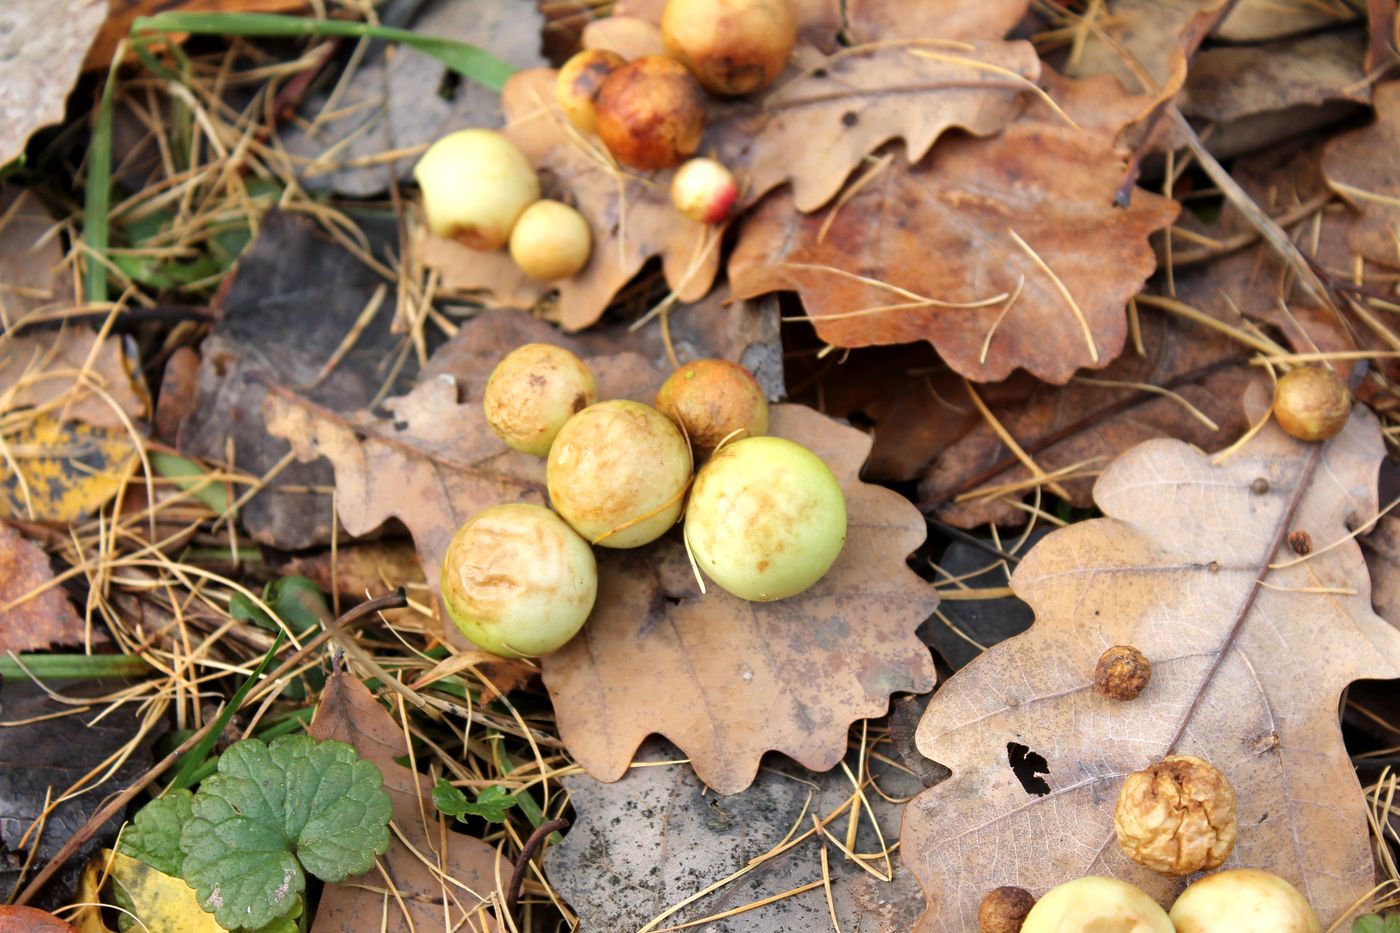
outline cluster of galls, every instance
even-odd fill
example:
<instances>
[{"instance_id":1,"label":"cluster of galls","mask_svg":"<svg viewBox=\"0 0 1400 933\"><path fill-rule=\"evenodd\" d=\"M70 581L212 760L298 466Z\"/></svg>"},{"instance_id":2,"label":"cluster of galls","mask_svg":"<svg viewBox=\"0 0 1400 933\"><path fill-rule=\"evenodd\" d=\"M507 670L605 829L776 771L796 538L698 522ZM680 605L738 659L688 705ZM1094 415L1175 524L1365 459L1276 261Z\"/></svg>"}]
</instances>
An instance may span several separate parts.
<instances>
[{"instance_id":1,"label":"cluster of galls","mask_svg":"<svg viewBox=\"0 0 1400 933\"><path fill-rule=\"evenodd\" d=\"M445 553L441 576L442 601L455 625L478 646L506 657L539 656L559 649L581 629L593 608L599 582L592 547L634 548L658 539L684 516L684 539L699 568L720 587L746 600L765 601L793 596L816 583L836 560L846 537L846 503L835 476L819 457L793 441L767 436L768 402L750 372L724 360L700 360L680 368L660 387L654 407L631 400L597 401L596 379L583 361L565 349L547 344L528 344L507 355L491 373L483 398L486 419L497 436L516 451L547 458L546 487L553 510L524 502L494 506L473 517L456 532Z\"/></svg>"},{"instance_id":2,"label":"cluster of galls","mask_svg":"<svg viewBox=\"0 0 1400 933\"><path fill-rule=\"evenodd\" d=\"M728 96L748 94L768 86L784 68L796 40L796 21L790 0L667 0L662 23L667 56L643 56L629 62L610 50L586 50L572 57L557 74L555 101L570 124L580 133L596 136L616 161L627 168L650 172L680 166L672 178L671 199L683 216L711 225L727 218L739 195L734 174L712 158L691 158L699 149L706 122L706 92ZM484 128L451 133L433 144L415 167L428 227L436 235L454 239L473 249L489 251L507 246L517 266L530 277L553 281L578 274L589 263L593 235L586 219L573 207L559 200L541 199L539 181L526 156L504 135Z\"/></svg>"}]
</instances>

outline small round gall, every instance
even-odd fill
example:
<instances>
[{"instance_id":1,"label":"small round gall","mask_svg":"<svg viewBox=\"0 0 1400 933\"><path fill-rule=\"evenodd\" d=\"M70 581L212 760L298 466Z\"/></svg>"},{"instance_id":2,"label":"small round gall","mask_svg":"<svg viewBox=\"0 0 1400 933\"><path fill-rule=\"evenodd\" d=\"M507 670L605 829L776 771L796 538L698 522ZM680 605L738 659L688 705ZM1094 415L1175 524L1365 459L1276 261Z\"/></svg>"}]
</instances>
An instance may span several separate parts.
<instances>
[{"instance_id":1,"label":"small round gall","mask_svg":"<svg viewBox=\"0 0 1400 933\"><path fill-rule=\"evenodd\" d=\"M1348 422L1352 405L1352 396L1345 383L1329 365L1297 367L1286 373L1276 384L1273 408L1274 415L1285 432L1297 439L1310 442L1327 440L1337 435Z\"/></svg>"},{"instance_id":2,"label":"small round gall","mask_svg":"<svg viewBox=\"0 0 1400 933\"><path fill-rule=\"evenodd\" d=\"M992 890L983 898L978 911L979 933L1020 933L1027 916L1035 904L1035 898L1025 889L1012 886L1002 886Z\"/></svg>"},{"instance_id":3,"label":"small round gall","mask_svg":"<svg viewBox=\"0 0 1400 933\"><path fill-rule=\"evenodd\" d=\"M441 570L440 591L447 614L456 627L478 647L506 658L534 657L550 653L566 644L584 624L594 604L597 588L597 568L590 546L554 513L535 504L513 503L490 507L469 520L454 534L445 553Z\"/></svg>"},{"instance_id":4,"label":"small round gall","mask_svg":"<svg viewBox=\"0 0 1400 933\"><path fill-rule=\"evenodd\" d=\"M687 363L669 376L656 395L656 408L683 428L699 461L707 459L723 441L766 435L768 425L768 404L762 389L749 371L741 365L720 359L704 359Z\"/></svg>"},{"instance_id":5,"label":"small round gall","mask_svg":"<svg viewBox=\"0 0 1400 933\"><path fill-rule=\"evenodd\" d=\"M1161 874L1178 876L1219 867L1233 851L1238 831L1234 789L1223 773L1205 760L1189 756L1168 756L1145 769L1128 774L1121 788L1114 815L1115 828L1120 850L1133 861Z\"/></svg>"},{"instance_id":6,"label":"small round gall","mask_svg":"<svg viewBox=\"0 0 1400 933\"><path fill-rule=\"evenodd\" d=\"M506 245L518 218L526 208L540 197L537 173L521 151L501 133L484 129L470 129L451 133L432 144L415 166L414 174L422 193L422 204L429 229L435 235L456 240L473 250L491 251Z\"/></svg>"},{"instance_id":7,"label":"small round gall","mask_svg":"<svg viewBox=\"0 0 1400 933\"><path fill-rule=\"evenodd\" d=\"M1096 664L1094 674L1094 685L1097 692L1110 699L1127 701L1135 699L1149 683L1151 676L1151 663L1136 647L1119 645L1107 649L1101 656Z\"/></svg>"},{"instance_id":8,"label":"small round gall","mask_svg":"<svg viewBox=\"0 0 1400 933\"><path fill-rule=\"evenodd\" d=\"M704 91L682 64L662 56L643 56L615 69L605 80L599 92L596 110L596 132L608 150L623 166L648 171L674 167L695 153L699 146L706 120Z\"/></svg>"},{"instance_id":9,"label":"small round gall","mask_svg":"<svg viewBox=\"0 0 1400 933\"><path fill-rule=\"evenodd\" d=\"M669 54L686 65L706 89L714 94L732 96L752 93L770 85L783 70L796 43L797 25L792 0L667 0L661 23L664 44Z\"/></svg>"},{"instance_id":10,"label":"small round gall","mask_svg":"<svg viewBox=\"0 0 1400 933\"><path fill-rule=\"evenodd\" d=\"M671 190L672 202L681 214L692 220L707 224L716 224L728 218L738 196L738 185L732 173L720 162L707 158L694 158L684 163L677 171L672 181Z\"/></svg>"},{"instance_id":11,"label":"small round gall","mask_svg":"<svg viewBox=\"0 0 1400 933\"><path fill-rule=\"evenodd\" d=\"M511 448L538 457L546 457L559 431L568 420L596 400L596 380L586 364L570 351L553 345L534 343L521 346L504 357L489 376L483 395L483 406L487 421L493 432Z\"/></svg>"},{"instance_id":12,"label":"small round gall","mask_svg":"<svg viewBox=\"0 0 1400 933\"><path fill-rule=\"evenodd\" d=\"M555 200L539 200L529 206L520 216L510 236L509 244L511 257L520 269L533 278L549 281L570 277L581 271L588 261L592 246L591 230L586 219L573 207Z\"/></svg>"},{"instance_id":13,"label":"small round gall","mask_svg":"<svg viewBox=\"0 0 1400 933\"><path fill-rule=\"evenodd\" d=\"M597 98L603 83L612 72L625 63L625 59L614 51L603 49L592 49L579 52L570 58L559 71L555 83L555 99L569 122L582 133L594 134L596 127Z\"/></svg>"}]
</instances>

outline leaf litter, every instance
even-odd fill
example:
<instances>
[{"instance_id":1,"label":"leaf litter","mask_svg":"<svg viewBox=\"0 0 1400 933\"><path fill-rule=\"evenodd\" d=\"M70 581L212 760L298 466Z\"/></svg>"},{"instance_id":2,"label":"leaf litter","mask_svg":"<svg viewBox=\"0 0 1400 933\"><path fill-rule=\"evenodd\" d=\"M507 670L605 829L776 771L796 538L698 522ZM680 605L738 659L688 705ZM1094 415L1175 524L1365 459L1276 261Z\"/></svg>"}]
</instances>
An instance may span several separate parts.
<instances>
[{"instance_id":1,"label":"leaf litter","mask_svg":"<svg viewBox=\"0 0 1400 933\"><path fill-rule=\"evenodd\" d=\"M0 262L6 345L76 346L82 380L20 379L50 395L0 403L0 436L16 461L55 462L83 492L58 509L25 511L16 467L4 465L16 526L52 570L38 586L71 595L93 643L0 659L8 677L120 669L138 680L100 686L77 707L65 686L3 737L79 708L100 723L138 707L141 737L171 723L170 748L195 736L274 642L277 577L305 568L339 610L375 595L385 611L299 629L216 744L304 730L314 708L380 736L356 744L405 788L388 872L326 889L313 930L380 929L422 909L436 926L447 904L485 929L638 928L707 920L714 929L903 929L975 901L1027 853L1009 847L971 856L943 885L920 836L1001 801L1002 785L918 828L929 801L964 793L970 761L1009 781L1005 741L929 748L929 731L983 676L1058 619L1025 581L1071 537L1082 544L1132 509L1086 493L1170 446L1175 467L1224 447L1218 470L1293 464L1287 443L1233 404L1245 387L1305 361L1369 362L1357 393L1394 437L1394 265L1382 159L1394 23L1379 3L1360 10L1334 3L994 4L906 15L885 0L803 1L792 70L769 96L714 104L708 146L750 181L744 212L720 232L691 229L667 212L664 175L617 178L557 125L534 141L557 195L582 190L617 262L557 290L516 276L499 257L446 253L416 232L414 192L391 185L380 205L307 195L331 167L383 180L411 165L416 147L367 131L362 150L286 143L330 106L376 46L203 39L115 71L112 104L122 117L110 207L68 199L104 138L94 93L71 96L69 126L39 136L6 176L29 202L3 218L16 250L40 243L42 259ZM775 424L802 421L841 471L858 520L899 513L852 562L872 578L745 614L722 593L699 596L675 539L601 560L612 600L585 631L621 640L577 670L622 671L603 687L571 684L565 655L504 667L443 629L431 580L442 535L471 507L516 495L542 471L485 444L474 401L496 357L527 338L567 342L641 399L676 362L711 354L752 363L774 401L787 389L812 407L781 406ZM1269 843L1292 807L1272 807L1269 778L1247 778L1241 805L1273 814L1243 852L1305 883L1332 920L1383 879L1367 909L1383 909L1393 888L1394 709L1369 684L1352 687L1343 706L1349 762L1334 734L1336 693L1386 653L1352 645L1318 655L1294 642L1286 702L1321 738L1326 775L1348 814L1307 836L1330 867L1293 870ZM881 267L883 225L863 218L872 198L933 188L957 222L970 195L1012 205L1027 193L1060 199L1042 234L1012 226L1029 249L951 256L1012 310L920 308L943 295L909 284L944 257L925 246ZM734 264L765 224L839 256L841 286L767 284L761 303L744 299L762 267ZM1374 630L1354 545L1343 542L1266 580L1327 571L1305 589L1262 590L1257 607L1323 600ZM657 49L659 1L619 2L611 18L584 1L544 4L545 34ZM735 741L718 743L657 700L694 683L641 661L674 631L685 634L702 683L738 696L714 718ZM884 312L812 326L828 290L865 303L917 305L898 318L985 316L975 333L879 333ZM776 647L781 675L820 670L776 699L819 716L811 729L789 714L759 717L741 664ZM1317 518L1337 538L1365 528L1377 501L1348 440L1324 448L1356 515ZM1158 480L1161 496L1131 504L1156 522L1220 521L1226 510L1188 507L1199 486ZM387 68L401 68L429 115L492 99L464 80L454 101L425 99L437 70L391 48ZM681 864L678 848L654 858L658 800L701 858L655 893L643 872ZM112 754L128 802L160 789L147 747L130 741ZM1083 193L1030 165L979 173L1028 141L1071 175L1097 165ZM1020 744L1047 760L1046 786L1060 788L1077 723ZM436 814L429 790L441 779L469 800L512 801L456 824ZM473 446L510 481L496 493L449 456ZM1064 301L1056 277L1089 321L1088 335L1070 303L1017 330L1021 303ZM928 787L895 843L904 767ZM150 385L157 411L82 396ZM1232 770L1283 758L1286 728L1279 748L1217 756ZM933 692L935 666L920 635L964 669ZM523 113L549 111L547 70L514 78L539 93ZM952 630L989 643L1034 611L1033 628L986 653ZM992 525L969 545L950 524L958 510ZM762 619L787 613L805 624L761 643ZM748 640L720 652L696 641L709 625ZM1179 545L1223 552L1233 527L1208 540L1179 533ZM858 815L841 761L870 780ZM433 470L462 485L411 501ZM1083 236L1054 220L1068 203L1086 209ZM727 844L750 800L760 805L744 844ZM1219 561L1222 580L1258 556L1244 546ZM1385 561L1376 557L1374 602L1389 614ZM1201 740L1239 742L1243 714ZM91 434L114 445L100 457L72 455ZM809 791L806 820L846 807L823 831L798 824ZM1280 626L1321 623L1332 615L1277 613ZM206 437L173 461L184 423ZM211 365L231 360L260 372L251 383ZM1036 851L1045 884L1066 855ZM770 230L765 248L785 263L791 244ZM110 289L80 305L102 263ZM1071 576L1095 561L1077 550L1061 566ZM604 872L585 859L600 847L618 855ZM922 477L927 527L909 504ZM82 827L63 828L73 848L92 844ZM996 607L1007 619L988 622L962 610ZM895 79L938 85L891 95ZM228 267L247 241L256 244L231 279ZM265 433L261 399L286 439ZM1106 243L1094 228L1129 221ZM1197 119L1197 144L1173 107ZM299 472L318 451L336 462ZM75 238L109 225L112 241ZM1375 79L1376 123L1363 119ZM887 835L868 839L873 809Z\"/></svg>"}]
</instances>

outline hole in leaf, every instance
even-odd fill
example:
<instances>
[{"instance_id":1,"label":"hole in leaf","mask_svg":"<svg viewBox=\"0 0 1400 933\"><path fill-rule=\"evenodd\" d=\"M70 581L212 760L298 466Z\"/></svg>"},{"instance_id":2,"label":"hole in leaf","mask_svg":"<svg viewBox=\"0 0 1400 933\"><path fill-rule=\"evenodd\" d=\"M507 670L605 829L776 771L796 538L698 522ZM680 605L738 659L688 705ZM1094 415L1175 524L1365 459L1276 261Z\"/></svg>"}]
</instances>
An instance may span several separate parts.
<instances>
[{"instance_id":1,"label":"hole in leaf","mask_svg":"<svg viewBox=\"0 0 1400 933\"><path fill-rule=\"evenodd\" d=\"M462 84L462 76L456 72L449 69L445 72L437 90L438 97L450 102L455 101Z\"/></svg>"},{"instance_id":2,"label":"hole in leaf","mask_svg":"<svg viewBox=\"0 0 1400 933\"><path fill-rule=\"evenodd\" d=\"M1009 764L1025 791L1036 796L1045 796L1051 791L1047 781L1036 775L1049 774L1048 763L1042 755L1031 750L1028 746L1014 742L1007 742L1007 748Z\"/></svg>"}]
</instances>

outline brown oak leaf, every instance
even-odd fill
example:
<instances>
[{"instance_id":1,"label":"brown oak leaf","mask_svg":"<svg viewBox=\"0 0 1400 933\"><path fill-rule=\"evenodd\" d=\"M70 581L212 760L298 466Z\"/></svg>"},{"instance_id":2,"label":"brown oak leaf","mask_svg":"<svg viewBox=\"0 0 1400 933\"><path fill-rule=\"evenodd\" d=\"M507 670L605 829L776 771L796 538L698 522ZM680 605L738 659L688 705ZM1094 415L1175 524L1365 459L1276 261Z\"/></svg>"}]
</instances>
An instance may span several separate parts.
<instances>
[{"instance_id":1,"label":"brown oak leaf","mask_svg":"<svg viewBox=\"0 0 1400 933\"><path fill-rule=\"evenodd\" d=\"M311 933L355 933L370 926L385 933L451 929L481 933L497 933L501 929L489 910L502 904L501 888L509 877L509 865L500 859L494 847L478 839L442 828L427 778L396 762L410 753L401 727L380 705L358 677L341 671L329 677L309 733L318 740L333 739L348 743L380 769L392 804L392 823L397 830L386 853L369 872L325 887Z\"/></svg>"},{"instance_id":2,"label":"brown oak leaf","mask_svg":"<svg viewBox=\"0 0 1400 933\"><path fill-rule=\"evenodd\" d=\"M1393 267L1400 266L1400 168L1395 159L1378 155L1400 151L1400 80L1376 86L1374 93L1376 120L1372 125L1339 136L1328 143L1322 157L1322 168L1329 186L1356 208L1361 214L1360 221L1352 227L1348 239L1353 249L1367 258Z\"/></svg>"},{"instance_id":3,"label":"brown oak leaf","mask_svg":"<svg viewBox=\"0 0 1400 933\"><path fill-rule=\"evenodd\" d=\"M1048 473L1075 467L1075 475L1057 480L1077 507L1092 506L1092 478L1114 458L1142 441L1157 437L1177 438L1206 450L1216 450L1235 440L1247 427L1238 402L1248 384L1260 375L1249 366L1241 347L1226 336L1145 306L1139 313L1144 354L1130 348L1102 372L1081 374L1063 387L1038 385L1019 399L999 405L989 403L995 417L1039 467ZM1004 445L985 420L943 451L925 475L920 486L920 506L927 512L936 512L942 520L965 528L987 523L1022 525L1029 515L1014 504L1026 496L1030 472ZM978 498L977 493L1010 484L1012 492ZM951 401L971 407L962 391L949 396Z\"/></svg>"},{"instance_id":4,"label":"brown oak leaf","mask_svg":"<svg viewBox=\"0 0 1400 933\"><path fill-rule=\"evenodd\" d=\"M935 38L951 40L998 39L1006 35L1025 15L1030 6L1029 0L982 0L976 3L968 3L961 0L926 0L912 4L905 0L846 0L847 31L854 42L861 43L906 38Z\"/></svg>"},{"instance_id":5,"label":"brown oak leaf","mask_svg":"<svg viewBox=\"0 0 1400 933\"><path fill-rule=\"evenodd\" d=\"M812 212L830 200L867 156L884 143L902 137L908 159L917 162L943 133L955 127L978 137L996 133L1019 112L1021 95L1040 74L1040 63L1029 43L991 40L949 44L932 39L872 44L845 49L771 90L761 101L730 103L701 145L732 169L741 180L744 204L751 204L784 182L792 184L791 202L802 212Z\"/></svg>"},{"instance_id":6,"label":"brown oak leaf","mask_svg":"<svg viewBox=\"0 0 1400 933\"><path fill-rule=\"evenodd\" d=\"M624 775L640 743L651 734L661 734L685 751L700 779L720 793L736 793L751 785L764 752L777 751L816 771L832 768L844 755L850 723L885 713L894 692L927 692L936 678L930 654L914 633L938 603L933 589L905 565L905 558L925 539L924 523L912 505L892 491L860 482L859 473L871 446L867 436L802 406L782 405L772 408L769 432L808 446L833 469L845 494L849 519L848 538L840 557L824 578L800 596L768 603L747 603L712 586L700 594L681 542L673 535L643 550L598 552L599 590L594 612L578 637L540 662L560 733L571 755L595 778L613 782Z\"/></svg>"},{"instance_id":7,"label":"brown oak leaf","mask_svg":"<svg viewBox=\"0 0 1400 933\"><path fill-rule=\"evenodd\" d=\"M1053 532L1019 563L1011 587L1036 613L1029 631L992 648L949 680L931 701L916 733L919 752L949 767L953 776L912 801L903 824L901 853L924 887L932 906L916 929L924 932L969 930L983 892L1010 883L1039 894L1063 881L1091 874L1128 879L1165 904L1188 880L1160 875L1127 859L1116 843L1112 812L1124 776L1167 753L1203 757L1225 773L1238 794L1239 840L1226 865L1265 868L1296 884L1328 925L1373 889L1373 871L1363 794L1344 748L1338 718L1339 695L1351 680L1400 676L1400 634L1372 612L1367 571L1349 530L1377 513L1376 476L1384 446L1375 416L1359 405L1343 432L1325 445L1294 441L1272 423L1220 464L1176 439L1147 441L1114 462L1095 486L1095 501L1105 516ZM1101 652L1115 644L1136 646L1152 661L1153 677L1145 692L1129 703L1102 698L1092 688L1092 671ZM1246 395L1246 410L1256 418L1268 410L1268 395L1259 388ZM1317 544L1305 559L1284 543L1300 530Z\"/></svg>"},{"instance_id":8,"label":"brown oak leaf","mask_svg":"<svg viewBox=\"0 0 1400 933\"><path fill-rule=\"evenodd\" d=\"M2 404L6 411L29 407L41 407L62 418L79 420L96 427L125 433L127 424L141 420L149 413L151 401L121 336L110 336L99 342L94 331L82 326L57 331L14 337L0 342L0 384L10 389Z\"/></svg>"},{"instance_id":9,"label":"brown oak leaf","mask_svg":"<svg viewBox=\"0 0 1400 933\"><path fill-rule=\"evenodd\" d=\"M922 165L911 168L896 159L842 204L822 237L827 218L797 214L785 193L767 199L746 223L728 267L732 289L741 298L782 289L797 291L822 340L841 348L929 340L954 370L975 381L1000 381L1020 366L1042 380L1063 384L1080 367L1103 368L1121 351L1127 332L1125 306L1156 266L1147 235L1173 221L1178 209L1172 201L1138 190L1127 209L1113 207L1114 192L1122 181L1124 166L1110 144L1058 119L1026 116L992 137L945 139Z\"/></svg>"},{"instance_id":10,"label":"brown oak leaf","mask_svg":"<svg viewBox=\"0 0 1400 933\"><path fill-rule=\"evenodd\" d=\"M0 652L21 652L45 649L55 644L70 645L82 644L88 631L83 619L77 614L63 589L52 585L53 574L47 555L10 525L0 522L0 607ZM44 586L44 591L31 596Z\"/></svg>"}]
</instances>

